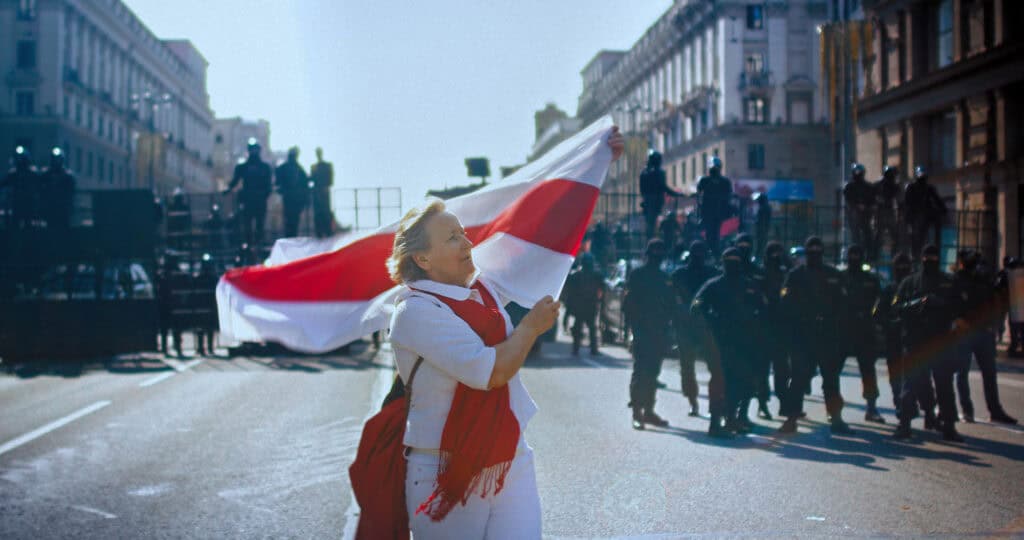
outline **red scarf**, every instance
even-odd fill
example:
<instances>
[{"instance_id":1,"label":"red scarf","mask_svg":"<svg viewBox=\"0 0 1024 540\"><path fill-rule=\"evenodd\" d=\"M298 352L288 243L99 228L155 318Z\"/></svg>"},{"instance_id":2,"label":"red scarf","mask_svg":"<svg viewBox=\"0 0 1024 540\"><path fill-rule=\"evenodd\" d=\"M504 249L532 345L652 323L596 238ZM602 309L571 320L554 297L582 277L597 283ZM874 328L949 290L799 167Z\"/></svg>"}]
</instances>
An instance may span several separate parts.
<instances>
[{"instance_id":1,"label":"red scarf","mask_svg":"<svg viewBox=\"0 0 1024 540\"><path fill-rule=\"evenodd\" d=\"M440 449L441 457L436 490L415 512L427 514L433 521L440 521L459 503L465 505L471 495L477 493L482 497L500 492L514 457L520 436L520 427L511 409L508 384L489 390L476 390L459 383L443 430ZM483 297L484 305L470 299L460 301L434 294L440 300L446 304L480 336L486 346L492 347L507 339L505 320L494 297L478 282L471 286Z\"/></svg>"}]
</instances>

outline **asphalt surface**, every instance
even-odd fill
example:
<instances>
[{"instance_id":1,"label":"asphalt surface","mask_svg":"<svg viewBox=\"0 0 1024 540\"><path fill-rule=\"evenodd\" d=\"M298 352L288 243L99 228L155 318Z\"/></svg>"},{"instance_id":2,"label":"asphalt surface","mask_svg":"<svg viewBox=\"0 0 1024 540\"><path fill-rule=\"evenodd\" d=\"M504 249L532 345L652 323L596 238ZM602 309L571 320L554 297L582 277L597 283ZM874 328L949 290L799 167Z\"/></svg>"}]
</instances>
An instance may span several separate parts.
<instances>
[{"instance_id":1,"label":"asphalt surface","mask_svg":"<svg viewBox=\"0 0 1024 540\"><path fill-rule=\"evenodd\" d=\"M352 501L346 470L354 455L362 423L377 407L393 376L390 355L359 344L350 356L277 358L197 358L165 362L155 355L76 367L47 366L40 372L18 370L0 377L0 538L352 538L358 510ZM624 349L609 346L598 356L571 357L567 343L545 344L542 357L530 360L522 376L541 409L525 433L535 451L546 538L832 537L1024 537L1024 428L988 424L978 372L972 373L972 392L980 423L959 425L968 442L954 445L920 429L914 443L891 441L894 417L882 360L878 365L886 425L865 424L856 363L849 360L841 382L854 435L833 438L825 424L818 378L798 434L782 437L773 434L780 421L759 420L753 435L728 442L706 437L707 418L690 418L679 390L678 363L666 360L656 409L672 423L668 429L632 430L627 405L630 362ZM1024 364L1001 363L1000 389L1004 407L1014 416L1024 416ZM703 393L708 374L701 365L698 372Z\"/></svg>"}]
</instances>

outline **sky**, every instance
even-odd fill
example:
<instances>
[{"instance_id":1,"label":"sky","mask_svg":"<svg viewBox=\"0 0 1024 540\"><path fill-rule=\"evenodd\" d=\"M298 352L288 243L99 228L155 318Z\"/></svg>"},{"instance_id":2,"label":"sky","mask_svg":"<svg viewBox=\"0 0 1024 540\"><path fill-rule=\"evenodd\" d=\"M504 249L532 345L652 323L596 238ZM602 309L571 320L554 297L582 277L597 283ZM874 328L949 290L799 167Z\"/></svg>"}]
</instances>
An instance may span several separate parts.
<instances>
[{"instance_id":1,"label":"sky","mask_svg":"<svg viewBox=\"0 0 1024 540\"><path fill-rule=\"evenodd\" d=\"M406 208L422 198L425 190L472 183L466 176L464 157L488 156L494 181L500 176L499 167L523 163L534 141L533 113L551 102L573 115L582 86L579 70L601 49L628 49L671 4L672 0L538 0L495 1L331 0L124 0L158 38L189 38L209 62L208 89L215 116L269 120L274 151L299 146L301 163L307 166L314 160L314 147L323 146L325 159L334 163L336 187L403 187Z\"/></svg>"}]
</instances>

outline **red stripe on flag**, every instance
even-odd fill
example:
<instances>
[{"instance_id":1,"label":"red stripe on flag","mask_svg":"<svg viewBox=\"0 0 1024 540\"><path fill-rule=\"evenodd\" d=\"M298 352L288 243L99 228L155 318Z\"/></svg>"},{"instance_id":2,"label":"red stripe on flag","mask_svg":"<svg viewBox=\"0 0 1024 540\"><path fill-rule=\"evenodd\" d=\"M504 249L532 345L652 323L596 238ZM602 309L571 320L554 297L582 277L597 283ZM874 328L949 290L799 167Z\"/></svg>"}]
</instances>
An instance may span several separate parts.
<instances>
[{"instance_id":1,"label":"red stripe on flag","mask_svg":"<svg viewBox=\"0 0 1024 540\"><path fill-rule=\"evenodd\" d=\"M231 270L224 276L227 281L249 296L270 301L316 302L331 301L368 301L395 285L388 276L385 263L391 252L394 239L394 233L383 233L360 239L335 251L272 267L255 266ZM505 233L556 252L575 255L581 243L599 194L598 188L592 185L570 180L557 179L539 183L517 199L490 223L467 227L467 234L476 245L497 233Z\"/></svg>"}]
</instances>

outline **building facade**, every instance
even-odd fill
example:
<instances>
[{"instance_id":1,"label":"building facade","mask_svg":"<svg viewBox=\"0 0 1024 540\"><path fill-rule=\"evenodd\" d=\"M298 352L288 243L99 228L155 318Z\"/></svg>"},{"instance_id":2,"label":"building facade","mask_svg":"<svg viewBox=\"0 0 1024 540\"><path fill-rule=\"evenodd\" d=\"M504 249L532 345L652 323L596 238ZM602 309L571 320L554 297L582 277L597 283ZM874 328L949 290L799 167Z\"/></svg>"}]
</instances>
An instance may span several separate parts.
<instances>
[{"instance_id":1,"label":"building facade","mask_svg":"<svg viewBox=\"0 0 1024 540\"><path fill-rule=\"evenodd\" d=\"M569 138L581 129L581 120L575 117L571 117L552 103L548 103L544 109L535 112L534 118L535 124L535 141L526 162L534 161L561 142Z\"/></svg>"},{"instance_id":2,"label":"building facade","mask_svg":"<svg viewBox=\"0 0 1024 540\"><path fill-rule=\"evenodd\" d=\"M633 193L649 148L661 152L669 184L685 192L693 192L710 156L722 158L725 174L738 181L810 183L816 204L833 204L840 180L833 178L828 143L828 123L818 83L820 65L817 26L829 19L829 6L825 0L794 2L742 0L677 0L628 51L601 51L582 71L583 85L577 114L584 126L604 114L611 114L627 137L627 155L610 170L607 191ZM808 188L791 191L808 194Z\"/></svg>"},{"instance_id":3,"label":"building facade","mask_svg":"<svg viewBox=\"0 0 1024 540\"><path fill-rule=\"evenodd\" d=\"M981 239L977 244L998 246L999 256L1021 256L1023 228L1019 210L1024 203L1021 180L1024 175L1024 37L1013 33L1013 25L1024 21L1024 3L1017 0L864 0L865 18L874 23L863 88L857 102L857 152L871 174L879 174L882 166L895 164L905 174L918 164L928 168L932 181L956 211L978 211L993 216L992 227L982 227L997 236L991 242ZM994 261L997 253L986 253Z\"/></svg>"},{"instance_id":4,"label":"building facade","mask_svg":"<svg viewBox=\"0 0 1024 540\"><path fill-rule=\"evenodd\" d=\"M0 56L0 151L11 152L17 144L30 149L37 164L44 165L49 148L60 145L65 151L69 167L76 173L79 189L150 189L164 196L180 186L191 192L212 191L212 113L206 88L207 60L186 40L159 40L120 0L0 0L0 50L12 52Z\"/></svg>"}]
</instances>

